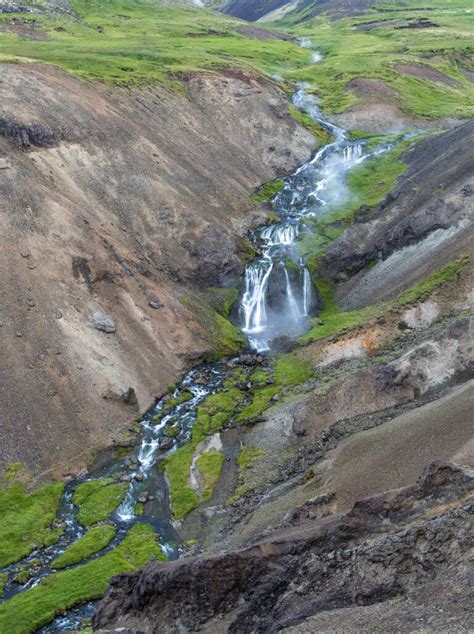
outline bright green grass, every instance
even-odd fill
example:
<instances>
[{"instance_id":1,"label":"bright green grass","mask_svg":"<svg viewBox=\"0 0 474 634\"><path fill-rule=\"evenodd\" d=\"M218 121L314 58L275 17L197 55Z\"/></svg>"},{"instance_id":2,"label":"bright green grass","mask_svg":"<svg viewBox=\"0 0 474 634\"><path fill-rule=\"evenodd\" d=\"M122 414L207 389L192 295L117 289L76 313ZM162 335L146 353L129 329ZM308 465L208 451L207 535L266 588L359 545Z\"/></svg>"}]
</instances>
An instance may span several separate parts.
<instances>
[{"instance_id":1,"label":"bright green grass","mask_svg":"<svg viewBox=\"0 0 474 634\"><path fill-rule=\"evenodd\" d=\"M293 104L289 104L288 108L291 116L301 125L314 135L318 141L320 145L326 145L330 143L332 139L331 134L309 115L301 111L295 106Z\"/></svg>"},{"instance_id":2,"label":"bright green grass","mask_svg":"<svg viewBox=\"0 0 474 634\"><path fill-rule=\"evenodd\" d=\"M220 478L224 461L224 454L220 451L211 450L203 453L197 458L196 463L204 479L205 485L203 495L203 499L209 499L211 496L215 486Z\"/></svg>"},{"instance_id":3,"label":"bright green grass","mask_svg":"<svg viewBox=\"0 0 474 634\"><path fill-rule=\"evenodd\" d=\"M275 196L284 186L284 182L278 178L277 180L267 182L260 186L256 192L250 196L252 202L257 204L260 203L271 202Z\"/></svg>"},{"instance_id":4,"label":"bright green grass","mask_svg":"<svg viewBox=\"0 0 474 634\"><path fill-rule=\"evenodd\" d=\"M419 3L408 0L401 6L386 6L383 11L375 9L364 16L331 20L324 16L316 17L301 24L297 23L301 16L291 14L272 26L291 32L301 37L309 37L325 57L320 63L293 70L285 74L285 78L309 82L313 91L321 97L323 110L327 113L340 113L356 103L359 98L346 87L352 79L360 78L379 79L393 89L402 109L411 114L432 118L448 116L471 117L474 112L474 86L462 73L460 66L470 68L473 49L472 38L474 27L474 14L471 1L461 0L441 3L435 0ZM417 78L398 72L395 67L397 63L416 64L426 64L456 80L458 84L451 86L437 80ZM408 20L424 17L436 23L439 27L413 30L396 28ZM356 28L357 24L382 19L395 19L405 21L390 25L386 24L370 31L361 31Z\"/></svg>"},{"instance_id":5,"label":"bright green grass","mask_svg":"<svg viewBox=\"0 0 474 634\"><path fill-rule=\"evenodd\" d=\"M3 594L3 592L6 584L8 580L8 574L6 573L0 573L0 598Z\"/></svg>"},{"instance_id":6,"label":"bright green grass","mask_svg":"<svg viewBox=\"0 0 474 634\"><path fill-rule=\"evenodd\" d=\"M238 389L233 387L224 392L218 392L210 396L198 407L196 420L193 426L191 441L181 447L162 462L166 475L170 494L172 511L175 519L182 519L199 504L201 500L189 483L190 470L194 452L198 444L207 436L219 431L239 406L244 398L242 392Z\"/></svg>"},{"instance_id":7,"label":"bright green grass","mask_svg":"<svg viewBox=\"0 0 474 634\"><path fill-rule=\"evenodd\" d=\"M155 539L155 533L148 524L135 524L120 545L115 549L103 556L76 568L52 574L41 581L37 586L19 594L0 605L0 632L7 634L28 634L54 619L55 616L80 603L100 598L106 589L111 577L121 573L131 572L141 567L153 557L162 560L166 559Z\"/></svg>"},{"instance_id":8,"label":"bright green grass","mask_svg":"<svg viewBox=\"0 0 474 634\"><path fill-rule=\"evenodd\" d=\"M319 340L365 324L369 320L381 315L396 307L401 307L414 302L430 294L435 288L448 281L470 261L466 258L454 260L431 275L423 281L415 285L400 295L397 299L362 308L354 311L345 311L335 303L332 297L332 288L329 283L322 281L316 282L325 302L325 307L319 316L323 323L313 328L300 339L301 344Z\"/></svg>"},{"instance_id":9,"label":"bright green grass","mask_svg":"<svg viewBox=\"0 0 474 634\"><path fill-rule=\"evenodd\" d=\"M76 489L73 498L73 503L80 507L77 516L79 522L84 526L90 526L106 519L117 509L124 497L128 487L128 483L119 483L115 482L110 478L102 478L79 484Z\"/></svg>"},{"instance_id":10,"label":"bright green grass","mask_svg":"<svg viewBox=\"0 0 474 634\"><path fill-rule=\"evenodd\" d=\"M0 15L0 20L7 22L15 18L25 21L35 20L38 26L49 34L50 41L20 40L16 35L0 32L0 56L12 58L28 58L54 64L88 79L126 85L150 82L164 82L177 86L172 79L180 74L205 69L232 67L241 67L263 72L277 72L286 67L304 66L307 54L292 43L280 41L262 41L243 37L236 30L237 20L186 4L173 4L151 0L72 0L72 6L78 18L74 20L67 16ZM218 33L208 34L209 28Z\"/></svg>"},{"instance_id":11,"label":"bright green grass","mask_svg":"<svg viewBox=\"0 0 474 634\"><path fill-rule=\"evenodd\" d=\"M100 551L110 543L116 534L115 527L105 525L92 528L82 537L70 546L52 562L51 567L54 569L64 568L81 561Z\"/></svg>"},{"instance_id":12,"label":"bright green grass","mask_svg":"<svg viewBox=\"0 0 474 634\"><path fill-rule=\"evenodd\" d=\"M25 483L20 482L12 482L0 490L0 568L19 560L26 556L37 547L41 547L56 542L62 531L58 529L51 528L51 523L55 518L58 505L64 487L62 483L48 484L28 494Z\"/></svg>"}]
</instances>

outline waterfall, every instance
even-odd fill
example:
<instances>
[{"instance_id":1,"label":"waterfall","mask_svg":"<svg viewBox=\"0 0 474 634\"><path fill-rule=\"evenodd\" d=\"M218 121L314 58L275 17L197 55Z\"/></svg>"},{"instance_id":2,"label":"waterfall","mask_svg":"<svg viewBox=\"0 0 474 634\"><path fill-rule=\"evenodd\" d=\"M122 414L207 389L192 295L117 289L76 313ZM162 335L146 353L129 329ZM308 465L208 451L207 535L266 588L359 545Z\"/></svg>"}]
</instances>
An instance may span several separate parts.
<instances>
[{"instance_id":1,"label":"waterfall","mask_svg":"<svg viewBox=\"0 0 474 634\"><path fill-rule=\"evenodd\" d=\"M249 336L249 345L257 351L269 350L273 339L283 336L297 337L305 332L314 302L311 277L297 251L298 237L304 226L301 221L306 217L320 217L347 200L350 194L346 184L346 174L354 166L371 156L390 149L391 143L384 144L369 152L364 152L365 141L351 141L347 139L345 130L325 120L317 105L317 100L302 87L293 96L293 104L308 114L332 135L333 141L318 149L312 157L292 174L284 179L284 186L273 199L273 206L279 218L278 222L253 232L252 237L255 244L262 252L262 256L246 266L244 288L240 302L240 322L243 332ZM290 275L286 267L274 267L276 261L284 262L286 258L299 263L300 273L296 279ZM311 231L307 225L303 231Z\"/></svg>"},{"instance_id":2,"label":"waterfall","mask_svg":"<svg viewBox=\"0 0 474 634\"><path fill-rule=\"evenodd\" d=\"M312 286L311 281L310 274L307 268L303 266L303 312L304 316L308 316L312 298Z\"/></svg>"},{"instance_id":3,"label":"waterfall","mask_svg":"<svg viewBox=\"0 0 474 634\"><path fill-rule=\"evenodd\" d=\"M301 318L301 313L297 302L293 293L292 287L289 276L288 271L286 267L284 267L285 276L286 284L286 294L291 315L294 321L296 321Z\"/></svg>"},{"instance_id":4,"label":"waterfall","mask_svg":"<svg viewBox=\"0 0 474 634\"><path fill-rule=\"evenodd\" d=\"M273 268L273 263L271 259L259 260L248 265L245 273L244 292L241 303L241 311L243 314L244 321L242 330L246 333L257 333L262 331L265 327L267 322L266 303L266 294L269 278Z\"/></svg>"}]
</instances>

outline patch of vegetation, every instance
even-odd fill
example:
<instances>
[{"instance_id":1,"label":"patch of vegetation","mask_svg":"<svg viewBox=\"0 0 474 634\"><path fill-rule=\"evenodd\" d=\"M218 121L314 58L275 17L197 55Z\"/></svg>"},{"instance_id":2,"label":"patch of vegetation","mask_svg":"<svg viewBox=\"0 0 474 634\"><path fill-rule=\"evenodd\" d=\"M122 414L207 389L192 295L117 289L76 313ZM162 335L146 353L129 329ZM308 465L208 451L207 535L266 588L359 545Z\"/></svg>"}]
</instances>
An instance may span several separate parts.
<instances>
[{"instance_id":1,"label":"patch of vegetation","mask_svg":"<svg viewBox=\"0 0 474 634\"><path fill-rule=\"evenodd\" d=\"M240 469L244 469L248 467L252 462L265 453L263 449L257 448L252 448L244 447L241 451L237 460L238 465Z\"/></svg>"},{"instance_id":2,"label":"patch of vegetation","mask_svg":"<svg viewBox=\"0 0 474 634\"><path fill-rule=\"evenodd\" d=\"M205 437L213 434L220 430L241 404L244 398L243 394L238 388L234 387L226 391L218 392L210 396L198 407L196 420L192 428L191 441L181 447L175 452L164 459L161 464L165 471L169 488L173 516L177 519L182 519L199 504L201 500L189 483L190 471L194 453L197 446Z\"/></svg>"},{"instance_id":3,"label":"patch of vegetation","mask_svg":"<svg viewBox=\"0 0 474 634\"><path fill-rule=\"evenodd\" d=\"M235 19L188 4L179 4L147 0L110 0L105 3L100 0L71 0L73 15L59 13L47 15L31 14L0 14L0 22L7 23L18 19L49 36L43 41L36 39L21 39L14 34L0 29L0 58L9 61L34 60L54 64L81 77L121 85L131 85L161 82L184 92L184 84L177 80L193 72L218 68L243 68L264 74L305 65L307 54L293 43L276 40L265 41L243 36L236 29L238 23Z\"/></svg>"},{"instance_id":4,"label":"patch of vegetation","mask_svg":"<svg viewBox=\"0 0 474 634\"><path fill-rule=\"evenodd\" d=\"M332 142L333 138L326 128L325 128L306 113L300 110L292 104L289 104L288 108L291 116L301 125L306 128L309 132L315 136L318 142L318 145L326 145Z\"/></svg>"},{"instance_id":5,"label":"patch of vegetation","mask_svg":"<svg viewBox=\"0 0 474 634\"><path fill-rule=\"evenodd\" d=\"M325 307L319 317L322 322L300 338L300 343L307 343L325 338L365 324L371 319L380 316L394 308L410 304L428 295L438 286L448 281L454 276L470 261L466 257L449 263L419 283L415 285L403 293L396 299L352 311L345 311L335 303L332 297L332 287L330 283L320 280L316 282L325 302Z\"/></svg>"},{"instance_id":6,"label":"patch of vegetation","mask_svg":"<svg viewBox=\"0 0 474 634\"><path fill-rule=\"evenodd\" d=\"M231 287L214 287L216 288L211 288L206 291L206 296L211 307L218 313L227 319L238 296L238 289ZM252 259L254 255L254 251L252 251L248 259Z\"/></svg>"},{"instance_id":7,"label":"patch of vegetation","mask_svg":"<svg viewBox=\"0 0 474 634\"><path fill-rule=\"evenodd\" d=\"M34 549L55 543L61 534L63 530L51 526L56 516L57 509L64 487L62 483L56 483L45 485L32 492L28 492L27 483L21 480L21 465L15 465L6 471L2 479L0 491L0 568L26 557Z\"/></svg>"},{"instance_id":8,"label":"patch of vegetation","mask_svg":"<svg viewBox=\"0 0 474 634\"><path fill-rule=\"evenodd\" d=\"M100 478L100 479L84 482L77 486L73 496L73 503L79 507L77 518L82 525L87 527L107 519L111 513L115 511L123 500L129 484L116 482L111 478Z\"/></svg>"},{"instance_id":9,"label":"patch of vegetation","mask_svg":"<svg viewBox=\"0 0 474 634\"><path fill-rule=\"evenodd\" d=\"M243 394L238 388L234 387L226 391L217 392L206 399L197 409L197 417L192 430L192 441L197 444L207 436L219 431L230 418L241 404L244 398Z\"/></svg>"},{"instance_id":10,"label":"patch of vegetation","mask_svg":"<svg viewBox=\"0 0 474 634\"><path fill-rule=\"evenodd\" d=\"M55 573L41 580L38 585L19 594L0 605L0 631L11 634L29 634L52 620L58 615L76 605L99 598L103 595L112 576L136 570L145 564L153 557L163 560L167 559L156 541L156 535L151 526L144 524L135 524L122 542L113 550L105 555L85 564L72 569Z\"/></svg>"},{"instance_id":11,"label":"patch of vegetation","mask_svg":"<svg viewBox=\"0 0 474 634\"><path fill-rule=\"evenodd\" d=\"M115 536L116 532L115 527L105 525L92 528L82 537L77 541L69 546L63 553L53 560L50 568L57 569L64 568L88 558L92 555L104 549L112 540Z\"/></svg>"},{"instance_id":12,"label":"patch of vegetation","mask_svg":"<svg viewBox=\"0 0 474 634\"><path fill-rule=\"evenodd\" d=\"M240 330L225 317L214 310L195 295L192 300L190 297L182 297L181 302L191 310L202 327L202 333L209 345L212 352L205 356L204 360L209 362L236 354L245 343L245 339Z\"/></svg>"},{"instance_id":13,"label":"patch of vegetation","mask_svg":"<svg viewBox=\"0 0 474 634\"><path fill-rule=\"evenodd\" d=\"M278 386L270 386L268 387L256 389L253 394L253 398L251 403L242 409L242 411L237 415L236 420L237 423L244 423L253 419L261 415L268 408L272 398L278 391Z\"/></svg>"},{"instance_id":14,"label":"patch of vegetation","mask_svg":"<svg viewBox=\"0 0 474 634\"><path fill-rule=\"evenodd\" d=\"M3 595L4 589L8 580L8 573L0 573L0 597Z\"/></svg>"},{"instance_id":15,"label":"patch of vegetation","mask_svg":"<svg viewBox=\"0 0 474 634\"><path fill-rule=\"evenodd\" d=\"M272 202L273 199L277 193L283 189L285 183L280 179L270 181L260 186L254 194L252 194L250 198L252 202L257 204L260 203Z\"/></svg>"},{"instance_id":16,"label":"patch of vegetation","mask_svg":"<svg viewBox=\"0 0 474 634\"><path fill-rule=\"evenodd\" d=\"M168 456L161 462L160 467L164 468L168 484L170 498L173 517L178 520L182 519L194 509L198 506L200 500L189 483L190 470L196 444L192 443L188 443L179 448L177 451Z\"/></svg>"},{"instance_id":17,"label":"patch of vegetation","mask_svg":"<svg viewBox=\"0 0 474 634\"><path fill-rule=\"evenodd\" d=\"M206 500L211 497L215 486L220 478L224 461L224 454L220 451L211 450L204 452L197 458L196 462L197 466L203 477L205 485L205 488L203 494L203 499Z\"/></svg>"},{"instance_id":18,"label":"patch of vegetation","mask_svg":"<svg viewBox=\"0 0 474 634\"><path fill-rule=\"evenodd\" d=\"M310 18L297 12L272 25L298 36L312 38L324 55L324 59L318 64L309 64L304 68L284 73L284 79L310 83L311 88L321 99L323 112L333 114L343 112L360 101L350 82L354 80L377 80L379 91L409 114L433 119L446 116L472 117L474 112L472 83L462 74L459 59L468 59L472 54L473 15L469 0L458 0L454 3L429 2L429 19L438 26L414 30L400 27L421 18L427 6L411 0L406 0L401 7L379 5L371 10L370 21L385 20L376 28L364 30L356 28L362 23L367 22L368 16L346 17L334 20L324 15ZM446 79L442 80L420 70L415 77L403 71L398 64L428 68L443 74Z\"/></svg>"},{"instance_id":19,"label":"patch of vegetation","mask_svg":"<svg viewBox=\"0 0 474 634\"><path fill-rule=\"evenodd\" d=\"M309 362L299 360L295 354L282 354L277 360L275 366L275 380L278 385L283 386L293 386L302 383L311 377L312 373Z\"/></svg>"}]
</instances>

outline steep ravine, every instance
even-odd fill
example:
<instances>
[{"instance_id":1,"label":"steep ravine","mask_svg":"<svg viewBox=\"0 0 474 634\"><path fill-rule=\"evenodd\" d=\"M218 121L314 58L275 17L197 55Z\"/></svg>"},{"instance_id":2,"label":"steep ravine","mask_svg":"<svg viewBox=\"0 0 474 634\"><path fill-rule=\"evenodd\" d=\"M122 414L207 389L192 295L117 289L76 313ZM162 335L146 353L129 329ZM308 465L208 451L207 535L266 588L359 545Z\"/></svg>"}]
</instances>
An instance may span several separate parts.
<instances>
[{"instance_id":1,"label":"steep ravine","mask_svg":"<svg viewBox=\"0 0 474 634\"><path fill-rule=\"evenodd\" d=\"M262 212L247 199L255 186L295 167L310 155L315 139L289 116L286 95L272 83L243 72L201 73L189 78L184 96L161 87L127 90L83 82L51 66L1 64L0 202L2 225L0 322L3 342L0 369L2 413L0 465L21 461L33 476L76 474L91 461L94 452L124 435L137 413L147 408L179 376L205 356L222 352L226 338L212 314L197 310L200 301L209 304L206 289L238 280L248 246L241 238L251 224L262 219ZM98 311L114 321L115 332L106 333L93 327L91 318Z\"/></svg>"},{"instance_id":2,"label":"steep ravine","mask_svg":"<svg viewBox=\"0 0 474 634\"><path fill-rule=\"evenodd\" d=\"M286 596L278 617L270 623L248 596L248 589L260 596L263 606L280 594L274 589L295 579L295 571L311 549L305 536L312 531L325 536L325 516L331 515L337 534L339 517L358 499L412 484L432 460L471 462L469 446L473 433L466 421L470 390L469 316L470 267L456 264L456 276L442 278L425 292L414 293L403 303L385 306L380 314L356 331L309 344L282 356L244 355L238 359L197 368L142 418L140 445L127 456L69 484L60 505L59 524L65 531L56 544L38 550L3 570L10 576L5 586L6 603L41 623L41 610L29 613L28 592L51 571L51 563L85 533L84 512L76 496L81 488L110 477L120 485L123 502L105 522L117 532L108 546L79 561L87 566L120 549L137 529L151 525L160 537L155 555L175 558L183 549L230 552L221 559L236 585L225 604L213 597L213 585L206 590L213 607L202 616L200 598L184 617L175 613L173 605L182 606L176 592L169 607L156 607L154 591L165 598L174 587L172 563L165 574L152 565L130 586L117 580L95 618L96 629L126 627L134 631L194 631L204 625L214 631L254 631L277 631L327 609L351 605L351 584L360 585L357 571L348 583L348 592L335 601L330 590L318 598L307 589L296 594L310 597L307 609ZM273 203L279 221L251 234L260 255L247 265L240 301L240 319L256 351L292 346L293 338L319 324L310 315L327 308L296 249L299 232L306 233L305 216L324 215L325 207L350 195L345 185L347 171L378 153L389 152L393 144L383 142L365 152L365 140L347 141L345 132L325 122L311 100L300 91L293 99L332 133L334 139L285 180ZM240 564L242 554L231 551L255 542L274 529L287 531L275 538L292 544L282 549L296 559L278 563L282 576L274 579L258 556L251 575L255 585L250 587ZM471 490L471 480L450 467L445 484L434 467L428 483L406 493L407 500L432 486L443 486L439 494L455 501L456 513L442 515L450 536L458 540L459 522L464 522L464 492ZM453 202L447 226L459 227L454 255L460 258L466 238L464 195ZM412 582L395 582L384 589L365 588L361 605L412 592ZM47 632L59 632L78 624L93 611L93 604L83 604L45 628ZM466 559L463 545L457 558L448 564L433 563L432 575L441 570L454 574ZM368 231L367 241L380 239L380 221L374 227L363 221L341 235L340 241L363 225ZM399 215L392 211L390 227L404 222L403 199L411 190L399 185ZM363 532L377 539L370 511L357 519ZM448 187L463 188L466 172L453 169ZM357 552L357 566L373 567L372 553ZM207 560L198 559L190 574L199 586L201 564L207 571ZM400 468L386 469L392 454L382 449L395 446ZM395 542L407 518L392 521ZM427 233L437 231L440 218L432 219ZM438 563L441 553L435 544L429 554ZM404 551L394 553L395 576L400 575L397 563ZM28 581L20 582L21 570L29 570ZM370 274L374 267L362 268L356 275ZM273 536L261 548L273 550ZM333 574L347 575L338 563ZM224 574L216 560L215 578ZM385 464L383 477L371 478ZM330 551L353 548L344 544L335 546ZM449 433L441 431L450 416ZM458 135L455 142L463 144L466 137ZM412 178L410 170L400 183ZM436 415L428 408L435 401ZM285 329L278 326L284 314ZM374 362L371 358L377 352L381 358ZM407 278L405 290L414 284ZM396 333L408 333L397 340Z\"/></svg>"},{"instance_id":3,"label":"steep ravine","mask_svg":"<svg viewBox=\"0 0 474 634\"><path fill-rule=\"evenodd\" d=\"M348 313L338 327L336 308L320 303L321 315L304 339L307 345L280 357L243 357L234 380L225 382L222 398L215 402L224 422L212 424L219 411L208 407L210 434L225 459L215 491L177 526L193 555L173 564L150 564L141 573L115 578L94 619L95 631L166 632L191 631L228 632L325 631L357 622L363 632L376 622L381 631L411 631L423 625L439 629L466 626L473 617L467 585L472 522L469 517L472 494L472 377L472 267L465 258L473 235L468 213L472 174L466 164L471 125L424 142L405 157L410 167L380 208L364 210L353 226L332 243L320 261L319 274L336 281L340 302L353 291L351 285L379 270L368 311ZM306 298L301 261L291 267L291 246L297 235L298 214L282 215L276 227L257 231L262 257L249 265L241 302L243 323L258 350L273 346L272 312L265 310L275 302L269 281L277 261L293 270L276 276L280 286L278 305L286 311L286 322L298 328ZM332 161L329 173L321 150L316 161L328 190L294 179L285 180L291 204L304 211L318 209L330 190L331 172L336 164L340 188L344 180L341 162ZM425 266L397 278L385 263L395 256L409 261L418 248ZM393 245L389 253L378 252L378 259L350 267L360 248L380 244ZM440 152L447 142L458 162L440 161ZM343 153L343 161L362 159L362 149ZM282 212L285 188L275 199L275 210ZM341 247L354 235L362 235L347 252ZM330 253L341 253L340 259L331 267ZM334 321L333 335L324 336L324 329ZM437 237L440 230L450 232L446 239ZM414 206L412 192L421 196ZM226 404L226 391L234 404ZM466 467L447 466L450 461Z\"/></svg>"}]
</instances>

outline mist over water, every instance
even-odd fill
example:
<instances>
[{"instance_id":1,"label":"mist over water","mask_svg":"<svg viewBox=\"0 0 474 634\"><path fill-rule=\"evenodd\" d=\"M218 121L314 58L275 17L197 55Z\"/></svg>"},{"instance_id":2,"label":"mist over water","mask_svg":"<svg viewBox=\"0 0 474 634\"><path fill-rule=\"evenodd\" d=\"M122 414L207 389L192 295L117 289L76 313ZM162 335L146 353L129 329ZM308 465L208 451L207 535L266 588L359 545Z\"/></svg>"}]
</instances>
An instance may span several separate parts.
<instances>
[{"instance_id":1,"label":"mist over water","mask_svg":"<svg viewBox=\"0 0 474 634\"><path fill-rule=\"evenodd\" d=\"M330 123L324 119L313 96L308 94L303 86L292 98L293 104L308 114L332 135L334 140L317 151L314 156L284 180L284 187L273 199L273 207L279 218L278 222L253 232L251 238L256 249L261 255L247 265L239 310L240 324L252 348L259 352L270 350L276 339L283 337L294 338L304 333L308 326L308 318L315 314L321 303L312 284L310 274L303 260L297 253L296 245L299 235L310 230L303 220L308 217L320 217L349 199L350 193L346 183L346 173L353 167L374 153L363 153L364 141L348 141L345 130Z\"/></svg>"}]
</instances>

